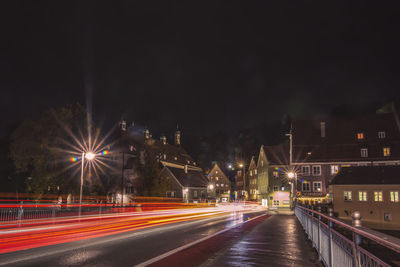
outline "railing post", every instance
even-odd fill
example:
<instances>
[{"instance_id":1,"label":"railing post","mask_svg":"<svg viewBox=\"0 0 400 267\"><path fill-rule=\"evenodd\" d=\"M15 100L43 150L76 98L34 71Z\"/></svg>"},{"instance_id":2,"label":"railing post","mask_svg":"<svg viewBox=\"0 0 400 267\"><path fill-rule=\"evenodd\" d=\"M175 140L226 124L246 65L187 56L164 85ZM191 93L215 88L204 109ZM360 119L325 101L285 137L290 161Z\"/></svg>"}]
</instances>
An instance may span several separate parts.
<instances>
[{"instance_id":1,"label":"railing post","mask_svg":"<svg viewBox=\"0 0 400 267\"><path fill-rule=\"evenodd\" d=\"M329 230L329 243L328 241L329 247L329 251L328 249L329 255L329 267L332 267L333 265L333 242L332 233L331 229L332 229L334 224L333 223L330 219L328 222ZM333 208L329 208L328 211L328 213L329 217L333 217Z\"/></svg>"},{"instance_id":2,"label":"railing post","mask_svg":"<svg viewBox=\"0 0 400 267\"><path fill-rule=\"evenodd\" d=\"M318 242L317 247L320 261L321 259L322 261L321 250L321 232L320 234L321 228L320 223L321 219L321 215L318 214ZM321 213L321 208L319 205L318 209L318 213Z\"/></svg>"},{"instance_id":3,"label":"railing post","mask_svg":"<svg viewBox=\"0 0 400 267\"><path fill-rule=\"evenodd\" d=\"M22 204L23 206L23 201L21 201L20 206L20 208L18 210L18 222L19 220L18 224L20 228L21 226L23 214L23 208Z\"/></svg>"},{"instance_id":4,"label":"railing post","mask_svg":"<svg viewBox=\"0 0 400 267\"><path fill-rule=\"evenodd\" d=\"M352 236L353 234L353 266L357 267L361 267L360 255L358 247L361 243L361 236L357 234L353 231ZM361 213L358 211L354 211L352 214L352 220L353 218L352 225L355 227L360 227L362 226L361 219Z\"/></svg>"},{"instance_id":5,"label":"railing post","mask_svg":"<svg viewBox=\"0 0 400 267\"><path fill-rule=\"evenodd\" d=\"M311 206L311 211L312 209L311 214L311 239L313 247L315 247L314 240L313 225L314 211L313 213L314 208L315 207Z\"/></svg>"}]
</instances>

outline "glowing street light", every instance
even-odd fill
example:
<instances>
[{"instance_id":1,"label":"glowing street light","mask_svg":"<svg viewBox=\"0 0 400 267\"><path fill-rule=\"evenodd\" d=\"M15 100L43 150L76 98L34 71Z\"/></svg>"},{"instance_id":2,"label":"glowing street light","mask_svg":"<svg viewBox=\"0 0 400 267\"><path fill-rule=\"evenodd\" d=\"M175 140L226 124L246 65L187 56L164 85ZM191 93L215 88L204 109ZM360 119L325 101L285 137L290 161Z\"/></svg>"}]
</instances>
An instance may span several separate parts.
<instances>
[{"instance_id":1,"label":"glowing street light","mask_svg":"<svg viewBox=\"0 0 400 267\"><path fill-rule=\"evenodd\" d=\"M93 160L96 156L93 152L82 152L81 172L80 194L79 209L79 218L81 215L82 198L83 184L84 166L84 163L85 159L89 161Z\"/></svg>"},{"instance_id":2,"label":"glowing street light","mask_svg":"<svg viewBox=\"0 0 400 267\"><path fill-rule=\"evenodd\" d=\"M295 173L292 171L291 171L287 173L288 178L293 179L295 177Z\"/></svg>"},{"instance_id":3,"label":"glowing street light","mask_svg":"<svg viewBox=\"0 0 400 267\"><path fill-rule=\"evenodd\" d=\"M207 187L211 190L215 189L214 188L214 185L212 184L211 184Z\"/></svg>"}]
</instances>

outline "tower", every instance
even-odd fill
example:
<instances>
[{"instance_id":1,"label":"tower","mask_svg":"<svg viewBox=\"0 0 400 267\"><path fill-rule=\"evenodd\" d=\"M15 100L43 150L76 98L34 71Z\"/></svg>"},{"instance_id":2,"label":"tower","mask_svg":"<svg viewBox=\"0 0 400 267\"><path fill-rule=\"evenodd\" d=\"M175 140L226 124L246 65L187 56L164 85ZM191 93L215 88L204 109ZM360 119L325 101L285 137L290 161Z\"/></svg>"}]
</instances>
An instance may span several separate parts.
<instances>
[{"instance_id":1,"label":"tower","mask_svg":"<svg viewBox=\"0 0 400 267\"><path fill-rule=\"evenodd\" d=\"M179 129L178 128L177 126L177 130L175 132L175 137L174 142L175 140L175 145L179 146L180 144L181 146L181 133Z\"/></svg>"}]
</instances>

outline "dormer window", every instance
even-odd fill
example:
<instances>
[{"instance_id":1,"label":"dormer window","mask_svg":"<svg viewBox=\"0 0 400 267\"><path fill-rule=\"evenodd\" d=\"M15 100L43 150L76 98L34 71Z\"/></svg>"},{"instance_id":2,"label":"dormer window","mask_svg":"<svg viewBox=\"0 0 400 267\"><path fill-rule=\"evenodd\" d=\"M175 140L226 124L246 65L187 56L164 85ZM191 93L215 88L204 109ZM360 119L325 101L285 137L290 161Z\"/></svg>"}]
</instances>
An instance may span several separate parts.
<instances>
[{"instance_id":1,"label":"dormer window","mask_svg":"<svg viewBox=\"0 0 400 267\"><path fill-rule=\"evenodd\" d=\"M363 140L364 138L364 133L363 132L359 132L358 134L357 132L357 139L359 140Z\"/></svg>"},{"instance_id":2,"label":"dormer window","mask_svg":"<svg viewBox=\"0 0 400 267\"><path fill-rule=\"evenodd\" d=\"M174 157L174 160L177 160L177 157Z\"/></svg>"},{"instance_id":3,"label":"dormer window","mask_svg":"<svg viewBox=\"0 0 400 267\"><path fill-rule=\"evenodd\" d=\"M379 131L378 133L378 137L379 139L383 139L386 138L386 135L385 131Z\"/></svg>"},{"instance_id":4,"label":"dormer window","mask_svg":"<svg viewBox=\"0 0 400 267\"><path fill-rule=\"evenodd\" d=\"M132 145L130 145L130 150L131 152L134 151L134 146Z\"/></svg>"}]
</instances>

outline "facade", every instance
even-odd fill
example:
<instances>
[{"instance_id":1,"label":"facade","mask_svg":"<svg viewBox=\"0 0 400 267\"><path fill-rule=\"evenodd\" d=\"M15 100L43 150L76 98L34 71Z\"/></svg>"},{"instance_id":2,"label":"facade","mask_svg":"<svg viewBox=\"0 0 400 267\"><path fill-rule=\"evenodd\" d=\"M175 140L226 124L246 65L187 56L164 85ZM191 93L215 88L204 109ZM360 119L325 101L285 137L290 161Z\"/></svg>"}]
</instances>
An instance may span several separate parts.
<instances>
[{"instance_id":1,"label":"facade","mask_svg":"<svg viewBox=\"0 0 400 267\"><path fill-rule=\"evenodd\" d=\"M298 120L293 122L291 131L292 141L293 168L297 176L297 200L303 203L324 203L329 201L329 197L327 189L329 184L342 167L357 166L369 166L396 165L400 164L400 132L396 121L396 117L395 113L386 113L351 119Z\"/></svg>"},{"instance_id":2,"label":"facade","mask_svg":"<svg viewBox=\"0 0 400 267\"><path fill-rule=\"evenodd\" d=\"M267 203L268 207L285 208L290 207L290 193L292 188L287 176L289 164L288 166L289 158L288 147L281 145L277 146L261 146L258 164L259 181L261 194L260 194L259 198L264 199L264 203Z\"/></svg>"},{"instance_id":3,"label":"facade","mask_svg":"<svg viewBox=\"0 0 400 267\"><path fill-rule=\"evenodd\" d=\"M236 185L235 196L235 200L246 200L248 195L245 189L245 175L244 168L241 169L239 169L236 171L235 180Z\"/></svg>"},{"instance_id":4,"label":"facade","mask_svg":"<svg viewBox=\"0 0 400 267\"><path fill-rule=\"evenodd\" d=\"M351 213L355 211L360 211L362 218L363 226L380 229L400 230L400 204L399 200L400 188L400 166L367 166L363 167L343 167L337 176L333 179L329 189L332 195L334 212L342 219L351 220Z\"/></svg>"},{"instance_id":5,"label":"facade","mask_svg":"<svg viewBox=\"0 0 400 267\"><path fill-rule=\"evenodd\" d=\"M258 175L257 166L255 162L254 155L251 159L249 167L246 175L248 178L247 180L248 184L249 200L253 201L257 201L259 200L258 187L258 183L257 179Z\"/></svg>"},{"instance_id":6,"label":"facade","mask_svg":"<svg viewBox=\"0 0 400 267\"><path fill-rule=\"evenodd\" d=\"M232 188L231 182L229 179L222 170L216 162L208 175L209 182L211 186L209 188L210 194L214 193L217 200L220 201L225 202L230 201L230 195Z\"/></svg>"}]
</instances>

